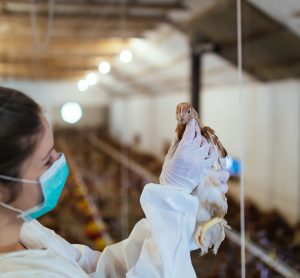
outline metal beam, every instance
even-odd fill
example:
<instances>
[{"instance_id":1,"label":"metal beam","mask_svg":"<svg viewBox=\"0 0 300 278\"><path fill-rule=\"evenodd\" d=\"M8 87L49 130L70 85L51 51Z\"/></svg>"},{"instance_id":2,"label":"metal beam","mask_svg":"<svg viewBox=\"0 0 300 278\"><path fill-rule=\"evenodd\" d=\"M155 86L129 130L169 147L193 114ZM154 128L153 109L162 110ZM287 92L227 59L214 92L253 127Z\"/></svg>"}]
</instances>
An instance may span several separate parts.
<instances>
[{"instance_id":1,"label":"metal beam","mask_svg":"<svg viewBox=\"0 0 300 278\"><path fill-rule=\"evenodd\" d=\"M88 20L95 20L100 19L103 21L105 18L105 21L110 20L116 22L120 21L120 17L119 13L112 14L106 15L101 17L101 14L95 12L87 13L77 12L79 13L71 13L55 11L55 19L62 19L69 20L67 19ZM167 22L167 18L163 15L152 15L148 16L143 14L129 14L126 16L126 20L129 24L131 21L140 22L147 22L156 23ZM28 19L31 13L26 11L14 12L8 11L4 8L1 14L0 12L0 16L24 18ZM48 16L48 11L37 12L37 18L45 20Z\"/></svg>"},{"instance_id":2,"label":"metal beam","mask_svg":"<svg viewBox=\"0 0 300 278\"><path fill-rule=\"evenodd\" d=\"M78 9L82 11L95 9L100 11L103 10L115 9L119 7L119 1L108 3L104 1L93 1L89 2L87 1L65 0L61 0L55 3L55 9L59 10L60 9L72 9L70 10ZM180 1L176 1L172 3L159 3L158 1L155 3L147 2L127 1L126 6L130 9L141 9L141 8L153 11L154 10L186 10L187 6ZM9 10L17 9L19 5L23 9L27 7L31 7L29 0L10 0L8 1L3 1L4 7ZM36 6L40 9L48 9L48 4L43 0L35 0Z\"/></svg>"},{"instance_id":3,"label":"metal beam","mask_svg":"<svg viewBox=\"0 0 300 278\"><path fill-rule=\"evenodd\" d=\"M207 52L212 51L216 49L216 46L210 42L202 41L204 42L200 42L192 44L191 49L191 102L193 106L201 117L201 99L202 71L201 73L202 65L202 56Z\"/></svg>"},{"instance_id":4,"label":"metal beam","mask_svg":"<svg viewBox=\"0 0 300 278\"><path fill-rule=\"evenodd\" d=\"M200 92L201 74L201 69L200 71L201 63L201 59L202 57L198 53L193 50L192 49L191 56L191 102L195 110L200 114L199 108L200 106L199 100L200 98Z\"/></svg>"},{"instance_id":5,"label":"metal beam","mask_svg":"<svg viewBox=\"0 0 300 278\"><path fill-rule=\"evenodd\" d=\"M87 28L89 27L79 29L75 27L68 28L62 27L58 27L53 30L51 34L51 41L56 39L60 39L73 41L77 40L79 43L83 40L93 41L101 39L110 39L119 38L125 33L118 28L102 28L104 29L96 28ZM18 40L20 41L28 39L32 40L33 36L31 26L26 26L20 27L16 30L14 30L11 25L4 33L0 31L0 42L5 43L7 36L9 40L12 36L12 33L15 38L15 41ZM142 26L140 27L132 27L126 31L126 38L144 38L144 32L148 29ZM39 27L39 34L45 34L45 28ZM1 27L5 25L0 22ZM43 38L43 35L40 35L41 39ZM76 34L76 36L73 35Z\"/></svg>"},{"instance_id":6,"label":"metal beam","mask_svg":"<svg viewBox=\"0 0 300 278\"><path fill-rule=\"evenodd\" d=\"M55 13L55 19L53 23L53 28L65 26L66 27L72 26L77 26L78 29L86 27L87 28L108 28L106 27L116 28L120 27L120 19L117 15L102 17L98 15L91 16L87 15L75 16L69 15L71 16L58 16L57 17ZM132 27L143 25L156 25L162 22L167 22L166 18L161 16L157 17L157 16L151 17L153 16L144 17L146 16L131 16L126 18L126 25L129 29ZM0 20L1 24L15 24L17 25L22 24L26 26L31 26L30 15L29 13L8 13L10 14L2 13L0 9ZM46 14L42 15L38 14L36 17L38 23L46 25L47 21Z\"/></svg>"}]
</instances>

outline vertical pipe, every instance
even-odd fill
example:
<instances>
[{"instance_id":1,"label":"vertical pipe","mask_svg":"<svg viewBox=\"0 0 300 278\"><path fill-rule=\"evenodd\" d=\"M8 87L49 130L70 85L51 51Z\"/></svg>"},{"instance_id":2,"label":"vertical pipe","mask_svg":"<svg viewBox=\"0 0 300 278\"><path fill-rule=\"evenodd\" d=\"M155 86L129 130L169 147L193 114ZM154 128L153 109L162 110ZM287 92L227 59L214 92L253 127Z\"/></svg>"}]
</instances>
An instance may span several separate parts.
<instances>
[{"instance_id":1,"label":"vertical pipe","mask_svg":"<svg viewBox=\"0 0 300 278\"><path fill-rule=\"evenodd\" d=\"M300 164L300 148L299 144L300 140L300 126L299 128L300 120L300 95L298 94L298 125L298 140L297 138L298 144L298 176L298 199L299 201L300 199L300 168L299 170ZM300 202L298 201L298 217L297 222L299 222L300 220Z\"/></svg>"},{"instance_id":2,"label":"vertical pipe","mask_svg":"<svg viewBox=\"0 0 300 278\"><path fill-rule=\"evenodd\" d=\"M239 93L240 97L240 144L241 166L240 189L240 219L241 241L241 277L246 278L246 265L245 242L245 131L246 133L245 127L246 117L244 107L245 98L243 92L243 74L242 45L242 0L236 0L237 2L237 43L238 73L237 71Z\"/></svg>"},{"instance_id":3,"label":"vertical pipe","mask_svg":"<svg viewBox=\"0 0 300 278\"><path fill-rule=\"evenodd\" d=\"M201 54L197 53L192 46L191 63L191 102L193 106L200 115L199 107L200 109L200 91L201 73L200 69L201 63Z\"/></svg>"}]
</instances>

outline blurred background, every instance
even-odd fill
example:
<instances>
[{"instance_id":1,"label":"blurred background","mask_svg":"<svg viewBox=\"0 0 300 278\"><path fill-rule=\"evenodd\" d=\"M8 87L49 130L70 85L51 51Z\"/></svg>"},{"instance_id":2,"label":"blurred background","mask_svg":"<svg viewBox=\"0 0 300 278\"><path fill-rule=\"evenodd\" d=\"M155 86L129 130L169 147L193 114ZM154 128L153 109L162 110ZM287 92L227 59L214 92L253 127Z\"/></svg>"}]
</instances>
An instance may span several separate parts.
<instances>
[{"instance_id":1,"label":"blurred background","mask_svg":"<svg viewBox=\"0 0 300 278\"><path fill-rule=\"evenodd\" d=\"M179 102L189 101L197 108L203 123L213 128L228 151L227 167L231 174L228 194L229 210L226 218L231 228L216 257L210 253L200 258L198 250L191 254L198 277L241 277L240 224L240 190L242 165L245 190L246 277L298 277L300 270L300 28L300 0L241 0L241 21L237 16L237 0L30 0L0 0L0 85L22 90L41 104L54 130L57 149L66 153L71 169L71 175L58 207L40 221L73 243L82 243L99 250L128 236L134 224L144 216L139 204L139 197L145 183L158 181L163 159L173 137L176 125L175 108ZM241 54L238 60L238 30L241 30ZM242 66L242 72L238 72L239 62Z\"/></svg>"}]
</instances>

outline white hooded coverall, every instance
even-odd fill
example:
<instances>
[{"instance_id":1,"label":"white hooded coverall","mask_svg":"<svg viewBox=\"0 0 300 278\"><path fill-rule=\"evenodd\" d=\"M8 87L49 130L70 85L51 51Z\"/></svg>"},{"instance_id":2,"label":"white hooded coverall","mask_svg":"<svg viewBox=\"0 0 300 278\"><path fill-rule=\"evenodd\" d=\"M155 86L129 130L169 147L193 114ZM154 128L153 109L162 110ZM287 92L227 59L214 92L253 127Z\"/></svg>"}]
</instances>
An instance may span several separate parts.
<instances>
[{"instance_id":1,"label":"white hooded coverall","mask_svg":"<svg viewBox=\"0 0 300 278\"><path fill-rule=\"evenodd\" d=\"M93 251L88 246L70 244L51 230L43 226L36 220L23 224L19 240L29 249L27 250L0 254L0 278L37 277L49 278L68 277L72 278L99 277L156 278L160 277L171 278L189 278L196 277L190 258L190 250L196 249L193 236L196 220L198 201L196 197L181 189L168 185L148 184L144 188L140 201L146 217L137 223L128 238L120 242L105 248L103 252Z\"/></svg>"}]
</instances>

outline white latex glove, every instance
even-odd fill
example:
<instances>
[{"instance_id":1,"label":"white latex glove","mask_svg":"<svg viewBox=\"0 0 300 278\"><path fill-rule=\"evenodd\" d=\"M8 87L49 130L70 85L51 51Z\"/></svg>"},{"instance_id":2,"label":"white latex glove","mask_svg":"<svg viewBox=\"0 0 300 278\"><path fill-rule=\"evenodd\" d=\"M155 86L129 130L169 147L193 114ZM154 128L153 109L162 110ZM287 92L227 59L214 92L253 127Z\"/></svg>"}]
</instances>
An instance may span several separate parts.
<instances>
[{"instance_id":1,"label":"white latex glove","mask_svg":"<svg viewBox=\"0 0 300 278\"><path fill-rule=\"evenodd\" d=\"M193 118L187 125L181 141L178 143L177 134L166 156L160 177L160 183L163 184L173 185L190 193L201 181L206 174L206 172L212 165L216 158L209 155L209 146L208 142L201 134L198 124ZM214 152L210 152L212 156Z\"/></svg>"},{"instance_id":2,"label":"white latex glove","mask_svg":"<svg viewBox=\"0 0 300 278\"><path fill-rule=\"evenodd\" d=\"M229 178L229 176L230 176L228 171L224 169L220 170L215 171L215 178L219 180L220 185L219 185L221 192L225 194L228 190L228 186L227 182Z\"/></svg>"},{"instance_id":3,"label":"white latex glove","mask_svg":"<svg viewBox=\"0 0 300 278\"><path fill-rule=\"evenodd\" d=\"M221 169L217 170L214 170L210 172L210 175L214 175L215 179L217 179L219 182L219 187L222 193L226 194L228 191L228 186L227 182L230 176L229 171L226 170L226 158L217 158L218 157L214 148L210 147L210 152L214 152L214 156L219 160L218 161L221 165Z\"/></svg>"}]
</instances>

